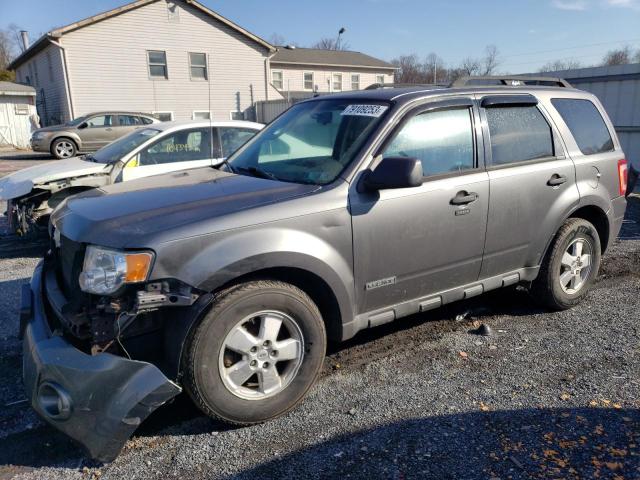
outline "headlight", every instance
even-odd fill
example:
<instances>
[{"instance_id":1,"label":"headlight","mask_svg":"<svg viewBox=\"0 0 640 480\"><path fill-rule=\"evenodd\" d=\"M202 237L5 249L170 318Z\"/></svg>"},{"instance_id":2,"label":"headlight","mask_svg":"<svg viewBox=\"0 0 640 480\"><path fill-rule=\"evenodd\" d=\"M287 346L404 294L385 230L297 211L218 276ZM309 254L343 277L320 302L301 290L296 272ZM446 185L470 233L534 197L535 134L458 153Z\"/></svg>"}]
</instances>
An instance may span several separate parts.
<instances>
[{"instance_id":1,"label":"headlight","mask_svg":"<svg viewBox=\"0 0 640 480\"><path fill-rule=\"evenodd\" d=\"M45 134L44 132L36 132L32 135L32 139L35 140L39 140L44 138Z\"/></svg>"},{"instance_id":2,"label":"headlight","mask_svg":"<svg viewBox=\"0 0 640 480\"><path fill-rule=\"evenodd\" d=\"M86 251L83 268L79 278L80 287L84 292L102 295L106 295L116 292L123 284L142 282L146 280L149 274L154 255L150 252L125 252L94 246L89 246Z\"/></svg>"}]
</instances>

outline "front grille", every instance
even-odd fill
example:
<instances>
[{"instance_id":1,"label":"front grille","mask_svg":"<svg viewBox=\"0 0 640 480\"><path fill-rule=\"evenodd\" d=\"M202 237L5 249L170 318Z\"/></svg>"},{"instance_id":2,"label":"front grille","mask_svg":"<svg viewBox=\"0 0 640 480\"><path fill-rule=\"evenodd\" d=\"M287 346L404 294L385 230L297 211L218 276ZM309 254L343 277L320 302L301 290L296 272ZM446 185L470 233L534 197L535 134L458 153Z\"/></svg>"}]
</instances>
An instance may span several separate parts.
<instances>
[{"instance_id":1,"label":"front grille","mask_svg":"<svg viewBox=\"0 0 640 480\"><path fill-rule=\"evenodd\" d=\"M85 245L71 240L61 235L60 240L60 245L56 257L56 270L60 273L60 277L62 289L66 297L71 300L79 295L79 288L78 277L82 270L85 251Z\"/></svg>"}]
</instances>

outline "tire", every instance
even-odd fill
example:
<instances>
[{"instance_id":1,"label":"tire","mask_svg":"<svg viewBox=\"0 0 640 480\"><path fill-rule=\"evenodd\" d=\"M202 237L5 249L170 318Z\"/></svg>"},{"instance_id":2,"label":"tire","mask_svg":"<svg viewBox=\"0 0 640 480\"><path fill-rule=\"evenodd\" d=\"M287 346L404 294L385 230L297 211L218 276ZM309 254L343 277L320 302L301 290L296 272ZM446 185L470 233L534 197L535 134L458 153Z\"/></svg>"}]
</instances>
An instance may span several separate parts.
<instances>
[{"instance_id":1,"label":"tire","mask_svg":"<svg viewBox=\"0 0 640 480\"><path fill-rule=\"evenodd\" d=\"M65 159L70 158L76 156L78 150L76 145L74 141L68 138L63 137L54 140L51 146L51 152L53 156L57 159Z\"/></svg>"},{"instance_id":2,"label":"tire","mask_svg":"<svg viewBox=\"0 0 640 480\"><path fill-rule=\"evenodd\" d=\"M210 310L188 337L184 352L184 386L191 398L206 415L236 425L249 425L263 422L287 413L300 403L319 375L326 351L326 335L324 323L317 307L307 294L292 285L283 282L262 280L240 284L219 294ZM274 328L262 330L264 325L276 325L279 319L281 323L279 334L273 336ZM280 383L274 382L274 371L278 372ZM249 370L256 373L243 382ZM243 346L235 352L230 346Z\"/></svg>"},{"instance_id":3,"label":"tire","mask_svg":"<svg viewBox=\"0 0 640 480\"><path fill-rule=\"evenodd\" d=\"M601 260L601 245L599 236L594 226L588 221L577 218L570 218L565 222L556 235L545 257L538 276L533 283L531 292L535 299L545 306L555 310L566 310L576 305L586 296L598 273ZM582 244L581 262L576 262L578 244ZM589 255L588 269L585 255Z\"/></svg>"}]
</instances>

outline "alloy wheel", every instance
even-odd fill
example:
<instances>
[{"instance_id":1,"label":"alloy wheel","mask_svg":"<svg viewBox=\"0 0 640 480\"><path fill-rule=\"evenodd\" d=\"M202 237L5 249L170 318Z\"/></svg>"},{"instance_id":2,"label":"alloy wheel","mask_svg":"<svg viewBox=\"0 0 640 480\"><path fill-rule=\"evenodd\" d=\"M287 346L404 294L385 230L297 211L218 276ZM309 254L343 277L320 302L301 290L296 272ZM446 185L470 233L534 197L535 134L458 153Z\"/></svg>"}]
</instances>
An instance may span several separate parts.
<instances>
[{"instance_id":1,"label":"alloy wheel","mask_svg":"<svg viewBox=\"0 0 640 480\"><path fill-rule=\"evenodd\" d=\"M226 388L233 394L246 400L262 400L273 396L284 390L295 377L302 363L304 354L304 345L302 332L296 321L290 316L280 311L262 311L244 318L231 329L224 340L219 357L219 373Z\"/></svg>"}]
</instances>

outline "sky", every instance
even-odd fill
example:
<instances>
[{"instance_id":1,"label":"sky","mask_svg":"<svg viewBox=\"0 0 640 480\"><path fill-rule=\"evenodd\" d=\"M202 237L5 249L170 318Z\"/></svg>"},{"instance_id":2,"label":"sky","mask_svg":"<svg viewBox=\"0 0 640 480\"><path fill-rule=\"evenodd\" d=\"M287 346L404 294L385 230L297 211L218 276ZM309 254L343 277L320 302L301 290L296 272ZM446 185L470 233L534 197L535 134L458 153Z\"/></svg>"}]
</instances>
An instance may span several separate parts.
<instances>
[{"instance_id":1,"label":"sky","mask_svg":"<svg viewBox=\"0 0 640 480\"><path fill-rule=\"evenodd\" d=\"M511 73L532 72L551 60L576 60L586 66L597 64L607 51L627 45L640 50L640 0L485 0L479 1L429 0L325 0L318 2L295 0L198 0L203 4L267 40L275 33L300 46L308 46L322 37L335 37L341 27L347 28L342 39L353 49L388 61L401 55L414 53L423 58L433 51L442 57L448 66L455 66L468 57L481 57L487 45L496 45L500 53L500 72ZM32 39L55 27L62 26L127 3L127 0L0 0L0 29L13 23L30 32Z\"/></svg>"}]
</instances>

